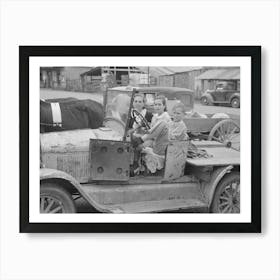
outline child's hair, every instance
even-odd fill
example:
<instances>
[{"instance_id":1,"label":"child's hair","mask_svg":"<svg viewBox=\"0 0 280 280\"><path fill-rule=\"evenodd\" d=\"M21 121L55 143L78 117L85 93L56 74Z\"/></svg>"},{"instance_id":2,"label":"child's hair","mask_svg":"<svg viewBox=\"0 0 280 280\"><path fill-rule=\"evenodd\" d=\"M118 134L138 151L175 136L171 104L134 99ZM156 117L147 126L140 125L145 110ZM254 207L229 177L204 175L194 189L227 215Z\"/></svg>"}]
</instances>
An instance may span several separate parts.
<instances>
[{"instance_id":1,"label":"child's hair","mask_svg":"<svg viewBox=\"0 0 280 280\"><path fill-rule=\"evenodd\" d=\"M143 99L143 103L145 101L145 97L144 94L138 93L137 92L134 96L134 100L136 97L141 97Z\"/></svg>"},{"instance_id":2,"label":"child's hair","mask_svg":"<svg viewBox=\"0 0 280 280\"><path fill-rule=\"evenodd\" d=\"M167 100L165 96L163 95L160 95L156 96L155 100L161 100L163 105L164 105L164 111L166 112L167 111L167 107L166 100Z\"/></svg>"},{"instance_id":3,"label":"child's hair","mask_svg":"<svg viewBox=\"0 0 280 280\"><path fill-rule=\"evenodd\" d=\"M172 111L173 111L178 108L180 108L183 114L185 114L186 110L186 108L184 104L180 102L177 103L173 106Z\"/></svg>"}]
</instances>

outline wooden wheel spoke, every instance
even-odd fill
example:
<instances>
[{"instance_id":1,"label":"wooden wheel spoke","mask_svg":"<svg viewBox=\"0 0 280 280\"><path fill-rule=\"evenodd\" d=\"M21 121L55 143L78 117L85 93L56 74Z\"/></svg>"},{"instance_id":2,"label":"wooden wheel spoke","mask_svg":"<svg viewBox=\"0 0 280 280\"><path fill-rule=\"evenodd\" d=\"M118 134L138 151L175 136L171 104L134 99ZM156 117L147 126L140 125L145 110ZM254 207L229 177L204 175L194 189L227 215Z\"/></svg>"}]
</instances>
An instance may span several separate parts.
<instances>
[{"instance_id":1,"label":"wooden wheel spoke","mask_svg":"<svg viewBox=\"0 0 280 280\"><path fill-rule=\"evenodd\" d=\"M227 205L222 211L222 213L228 213L229 208L230 210L230 205Z\"/></svg>"},{"instance_id":2,"label":"wooden wheel spoke","mask_svg":"<svg viewBox=\"0 0 280 280\"><path fill-rule=\"evenodd\" d=\"M224 192L227 196L228 198L232 197L232 194L226 189L225 188Z\"/></svg>"},{"instance_id":3,"label":"wooden wheel spoke","mask_svg":"<svg viewBox=\"0 0 280 280\"><path fill-rule=\"evenodd\" d=\"M229 205L228 201L224 202L219 205L220 208L224 206Z\"/></svg>"},{"instance_id":4,"label":"wooden wheel spoke","mask_svg":"<svg viewBox=\"0 0 280 280\"><path fill-rule=\"evenodd\" d=\"M226 175L218 185L213 198L211 206L211 211L215 213L240 213L240 174L238 171L234 171L231 173Z\"/></svg>"},{"instance_id":5,"label":"wooden wheel spoke","mask_svg":"<svg viewBox=\"0 0 280 280\"><path fill-rule=\"evenodd\" d=\"M48 213L57 213L59 210L63 210L62 206L60 205ZM64 211L62 211L62 212L63 212Z\"/></svg>"},{"instance_id":6,"label":"wooden wheel spoke","mask_svg":"<svg viewBox=\"0 0 280 280\"><path fill-rule=\"evenodd\" d=\"M239 131L239 127L237 123L230 119L224 119L217 123L212 129L208 137L208 140L217 141L222 143L226 143L231 142L231 145L234 140L239 147L232 147L232 145L229 146L233 148L233 149L239 151L240 149L240 133L236 133Z\"/></svg>"},{"instance_id":7,"label":"wooden wheel spoke","mask_svg":"<svg viewBox=\"0 0 280 280\"><path fill-rule=\"evenodd\" d=\"M49 203L44 211L45 212L49 212L51 208L55 202L52 198L50 202L51 203Z\"/></svg>"},{"instance_id":8,"label":"wooden wheel spoke","mask_svg":"<svg viewBox=\"0 0 280 280\"><path fill-rule=\"evenodd\" d=\"M213 135L212 140L218 141L216 142L221 142L221 139L217 137L214 137Z\"/></svg>"},{"instance_id":9,"label":"wooden wheel spoke","mask_svg":"<svg viewBox=\"0 0 280 280\"><path fill-rule=\"evenodd\" d=\"M40 203L40 212L43 212L44 210L45 199L46 198L42 197Z\"/></svg>"},{"instance_id":10,"label":"wooden wheel spoke","mask_svg":"<svg viewBox=\"0 0 280 280\"><path fill-rule=\"evenodd\" d=\"M229 197L221 196L220 199L223 200L228 201L229 199Z\"/></svg>"}]
</instances>

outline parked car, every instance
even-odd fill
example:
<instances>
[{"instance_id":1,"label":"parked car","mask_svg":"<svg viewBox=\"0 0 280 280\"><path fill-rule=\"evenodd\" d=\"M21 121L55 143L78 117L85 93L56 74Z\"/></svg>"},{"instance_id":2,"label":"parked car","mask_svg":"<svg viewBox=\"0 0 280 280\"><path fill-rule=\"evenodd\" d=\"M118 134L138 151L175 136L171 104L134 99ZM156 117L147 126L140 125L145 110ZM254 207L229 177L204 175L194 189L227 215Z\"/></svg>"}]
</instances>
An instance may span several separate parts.
<instances>
[{"instance_id":1,"label":"parked car","mask_svg":"<svg viewBox=\"0 0 280 280\"><path fill-rule=\"evenodd\" d=\"M204 105L223 104L229 104L234 108L239 108L240 106L240 90L237 89L237 83L233 82L219 82L216 86L214 90L206 90L206 92L202 95L201 99L201 103Z\"/></svg>"},{"instance_id":2,"label":"parked car","mask_svg":"<svg viewBox=\"0 0 280 280\"><path fill-rule=\"evenodd\" d=\"M166 93L172 102L180 100L187 106L193 106L193 92L184 89L172 88L142 88L130 90L111 90L104 94L104 107L105 117L102 127L95 129L81 129L69 131L42 133L40 138L41 148L40 191L40 213L76 213L75 199L81 196L93 206L98 212L121 213L172 212L181 210L198 209L218 213L240 213L240 151L231 148L228 142L226 144L213 136L215 141L171 141L167 147L164 159L164 167L159 173L131 176L130 168L135 151L131 144L128 129L128 125L132 107L132 101L136 92L141 92L146 95L146 99L153 99L154 95ZM198 156L188 157L189 150L203 152Z\"/></svg>"}]
</instances>

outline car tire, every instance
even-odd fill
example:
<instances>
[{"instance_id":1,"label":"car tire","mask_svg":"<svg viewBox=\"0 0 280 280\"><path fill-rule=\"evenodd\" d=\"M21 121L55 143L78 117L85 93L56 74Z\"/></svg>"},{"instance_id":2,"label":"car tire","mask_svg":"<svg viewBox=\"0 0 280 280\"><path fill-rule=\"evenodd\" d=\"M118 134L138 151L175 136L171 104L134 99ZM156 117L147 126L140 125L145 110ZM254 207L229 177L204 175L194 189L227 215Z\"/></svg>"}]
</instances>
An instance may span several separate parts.
<instances>
[{"instance_id":1,"label":"car tire","mask_svg":"<svg viewBox=\"0 0 280 280\"><path fill-rule=\"evenodd\" d=\"M215 191L214 196L211 203L210 212L213 213L240 213L240 173L238 172L232 172L224 177L218 185ZM233 188L233 184L235 184L235 189Z\"/></svg>"},{"instance_id":2,"label":"car tire","mask_svg":"<svg viewBox=\"0 0 280 280\"><path fill-rule=\"evenodd\" d=\"M236 97L231 100L231 104L232 108L239 108L240 106L240 102L239 98Z\"/></svg>"},{"instance_id":3,"label":"car tire","mask_svg":"<svg viewBox=\"0 0 280 280\"><path fill-rule=\"evenodd\" d=\"M42 183L40 187L40 213L76 213L76 207L71 195L65 188L57 184L53 183Z\"/></svg>"},{"instance_id":4,"label":"car tire","mask_svg":"<svg viewBox=\"0 0 280 280\"><path fill-rule=\"evenodd\" d=\"M204 95L201 99L201 104L204 105L211 105L208 98L205 96Z\"/></svg>"}]
</instances>

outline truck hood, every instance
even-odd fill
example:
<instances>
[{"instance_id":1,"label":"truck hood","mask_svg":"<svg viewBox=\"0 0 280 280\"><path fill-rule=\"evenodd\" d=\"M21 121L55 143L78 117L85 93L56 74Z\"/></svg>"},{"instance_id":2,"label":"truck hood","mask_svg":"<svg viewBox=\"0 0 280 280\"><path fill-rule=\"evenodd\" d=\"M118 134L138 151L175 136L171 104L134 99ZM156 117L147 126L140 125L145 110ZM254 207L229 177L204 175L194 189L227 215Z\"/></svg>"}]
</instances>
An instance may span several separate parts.
<instances>
[{"instance_id":1,"label":"truck hood","mask_svg":"<svg viewBox=\"0 0 280 280\"><path fill-rule=\"evenodd\" d=\"M90 139L111 140L120 141L122 140L122 136L109 128L102 127L97 129L86 129L76 130L57 132L44 133L40 134L40 138L41 150L42 153L60 153L80 151L89 151L89 145Z\"/></svg>"}]
</instances>

